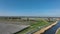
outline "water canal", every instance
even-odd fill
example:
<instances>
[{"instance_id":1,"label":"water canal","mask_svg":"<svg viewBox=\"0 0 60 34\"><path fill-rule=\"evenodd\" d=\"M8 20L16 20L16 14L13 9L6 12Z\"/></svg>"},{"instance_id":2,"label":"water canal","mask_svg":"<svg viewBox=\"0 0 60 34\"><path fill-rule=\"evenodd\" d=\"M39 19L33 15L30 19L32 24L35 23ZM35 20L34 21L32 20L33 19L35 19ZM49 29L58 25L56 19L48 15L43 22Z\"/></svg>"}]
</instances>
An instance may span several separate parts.
<instances>
[{"instance_id":1,"label":"water canal","mask_svg":"<svg viewBox=\"0 0 60 34\"><path fill-rule=\"evenodd\" d=\"M55 34L57 29L60 27L60 21L58 21L58 23L54 26L43 33L44 34Z\"/></svg>"}]
</instances>

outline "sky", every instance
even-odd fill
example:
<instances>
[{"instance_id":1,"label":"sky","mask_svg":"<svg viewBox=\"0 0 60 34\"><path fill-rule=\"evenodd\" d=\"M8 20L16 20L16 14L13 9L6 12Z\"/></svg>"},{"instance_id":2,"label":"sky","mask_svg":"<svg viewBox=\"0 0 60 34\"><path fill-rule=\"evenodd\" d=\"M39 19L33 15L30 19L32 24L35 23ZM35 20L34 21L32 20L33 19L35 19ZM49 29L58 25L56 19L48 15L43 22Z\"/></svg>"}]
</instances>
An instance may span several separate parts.
<instances>
[{"instance_id":1,"label":"sky","mask_svg":"<svg viewBox=\"0 0 60 34\"><path fill-rule=\"evenodd\" d=\"M60 0L0 0L0 16L51 16L54 17L52 16L60 17Z\"/></svg>"}]
</instances>

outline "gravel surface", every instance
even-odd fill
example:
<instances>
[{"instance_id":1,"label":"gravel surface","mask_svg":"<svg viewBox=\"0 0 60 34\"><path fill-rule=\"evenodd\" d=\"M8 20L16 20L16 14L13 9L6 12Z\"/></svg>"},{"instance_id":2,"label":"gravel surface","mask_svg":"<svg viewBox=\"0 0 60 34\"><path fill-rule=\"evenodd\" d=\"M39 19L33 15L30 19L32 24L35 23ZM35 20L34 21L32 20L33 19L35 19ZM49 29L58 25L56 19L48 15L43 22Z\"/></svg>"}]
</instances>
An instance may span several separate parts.
<instances>
[{"instance_id":1,"label":"gravel surface","mask_svg":"<svg viewBox=\"0 0 60 34\"><path fill-rule=\"evenodd\" d=\"M0 34L10 34L20 31L25 28L29 26L27 25L20 25L12 24L0 23Z\"/></svg>"}]
</instances>

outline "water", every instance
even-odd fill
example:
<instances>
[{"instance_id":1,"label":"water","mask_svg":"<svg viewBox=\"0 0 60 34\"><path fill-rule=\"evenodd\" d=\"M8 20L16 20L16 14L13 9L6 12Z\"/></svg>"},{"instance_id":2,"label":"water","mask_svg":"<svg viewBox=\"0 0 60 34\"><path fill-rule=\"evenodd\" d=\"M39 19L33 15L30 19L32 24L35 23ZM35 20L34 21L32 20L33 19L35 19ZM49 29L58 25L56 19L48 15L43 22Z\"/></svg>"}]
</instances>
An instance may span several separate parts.
<instances>
[{"instance_id":1,"label":"water","mask_svg":"<svg viewBox=\"0 0 60 34\"><path fill-rule=\"evenodd\" d=\"M60 20L56 25L44 32L44 34L55 34L57 29L60 27Z\"/></svg>"}]
</instances>

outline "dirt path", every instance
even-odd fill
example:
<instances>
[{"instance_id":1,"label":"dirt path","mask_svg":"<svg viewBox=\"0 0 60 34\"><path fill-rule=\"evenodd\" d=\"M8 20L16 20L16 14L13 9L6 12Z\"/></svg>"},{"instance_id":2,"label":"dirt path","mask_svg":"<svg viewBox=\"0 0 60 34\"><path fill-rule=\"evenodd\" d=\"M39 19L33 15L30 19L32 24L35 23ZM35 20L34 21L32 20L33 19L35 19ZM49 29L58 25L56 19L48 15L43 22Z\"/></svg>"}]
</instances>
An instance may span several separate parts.
<instances>
[{"instance_id":1,"label":"dirt path","mask_svg":"<svg viewBox=\"0 0 60 34\"><path fill-rule=\"evenodd\" d=\"M40 30L34 33L35 34L40 34L44 32L50 28L58 23L58 21L56 21L56 22L50 25L45 28L43 28Z\"/></svg>"}]
</instances>

